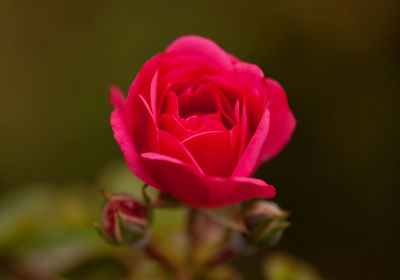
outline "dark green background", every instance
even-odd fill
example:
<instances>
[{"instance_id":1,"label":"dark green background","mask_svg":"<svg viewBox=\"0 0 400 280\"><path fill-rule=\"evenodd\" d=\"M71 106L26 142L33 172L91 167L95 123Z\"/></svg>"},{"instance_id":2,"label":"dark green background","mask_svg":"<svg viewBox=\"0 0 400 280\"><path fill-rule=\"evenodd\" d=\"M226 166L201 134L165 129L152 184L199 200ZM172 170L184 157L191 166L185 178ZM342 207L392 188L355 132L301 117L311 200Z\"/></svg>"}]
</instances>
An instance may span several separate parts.
<instances>
[{"instance_id":1,"label":"dark green background","mask_svg":"<svg viewBox=\"0 0 400 280\"><path fill-rule=\"evenodd\" d=\"M279 156L260 168L256 175L277 187L277 201L285 208L293 211L293 224L278 247L311 262L329 279L394 279L398 276L396 262L399 246L399 177L400 6L397 0L345 1L314 0L298 1L99 1L0 1L0 74L1 96L0 125L0 194L32 181L66 182L77 180L93 181L99 171L111 161L123 158L113 138L109 123L108 85L116 84L126 91L143 63L157 52L161 52L176 37L187 34L196 34L212 38L225 49L243 60L258 64L268 76L279 80L286 90L298 124L291 142ZM244 268L260 258L255 257L241 264ZM249 270L248 279L253 279Z\"/></svg>"}]
</instances>

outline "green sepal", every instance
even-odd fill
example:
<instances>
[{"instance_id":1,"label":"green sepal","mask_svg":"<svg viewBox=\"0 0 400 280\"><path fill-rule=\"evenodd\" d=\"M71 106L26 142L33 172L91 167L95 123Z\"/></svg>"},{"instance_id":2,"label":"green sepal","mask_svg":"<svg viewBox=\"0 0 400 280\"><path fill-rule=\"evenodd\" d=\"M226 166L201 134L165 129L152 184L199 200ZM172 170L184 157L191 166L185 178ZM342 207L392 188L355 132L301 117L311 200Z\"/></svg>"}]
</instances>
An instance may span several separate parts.
<instances>
[{"instance_id":1,"label":"green sepal","mask_svg":"<svg viewBox=\"0 0 400 280\"><path fill-rule=\"evenodd\" d=\"M141 242L145 238L146 238L148 234L148 230L141 228L137 225L134 225L124 221L119 213L116 213L117 222L119 226L121 239L122 239L121 242L125 244L131 245L135 245Z\"/></svg>"},{"instance_id":2,"label":"green sepal","mask_svg":"<svg viewBox=\"0 0 400 280\"><path fill-rule=\"evenodd\" d=\"M260 246L267 246L267 245L271 246L275 245L275 242L278 241L280 236L279 235L280 233L284 233L282 232L292 224L289 222L285 222L275 227L264 237L256 242L257 245ZM273 239L277 237L278 237L278 240L275 240Z\"/></svg>"},{"instance_id":3,"label":"green sepal","mask_svg":"<svg viewBox=\"0 0 400 280\"><path fill-rule=\"evenodd\" d=\"M260 222L256 227L252 229L250 235L249 233L248 238L254 245L259 246L274 245L273 239L277 237L282 231L292 224L286 220L290 213L288 212L283 212L282 215L274 216L270 218Z\"/></svg>"},{"instance_id":4,"label":"green sepal","mask_svg":"<svg viewBox=\"0 0 400 280\"><path fill-rule=\"evenodd\" d=\"M112 245L120 245L120 243L115 240L108 235L101 226L101 225L96 222L92 223L92 226L100 236L100 237L108 243Z\"/></svg>"},{"instance_id":5,"label":"green sepal","mask_svg":"<svg viewBox=\"0 0 400 280\"><path fill-rule=\"evenodd\" d=\"M283 216L277 216L267 219L266 220L261 222L252 230L251 237L254 239L258 239L262 236L264 232L272 223L276 222L277 224L282 223L287 223L285 220L286 216L282 215Z\"/></svg>"}]
</instances>

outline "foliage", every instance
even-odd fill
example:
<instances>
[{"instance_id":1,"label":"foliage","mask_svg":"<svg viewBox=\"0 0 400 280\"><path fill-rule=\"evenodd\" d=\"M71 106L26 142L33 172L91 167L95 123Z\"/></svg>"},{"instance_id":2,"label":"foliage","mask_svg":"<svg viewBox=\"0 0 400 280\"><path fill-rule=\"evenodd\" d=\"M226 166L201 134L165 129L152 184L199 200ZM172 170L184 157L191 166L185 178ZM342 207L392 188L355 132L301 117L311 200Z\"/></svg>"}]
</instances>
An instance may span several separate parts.
<instances>
[{"instance_id":1,"label":"foliage","mask_svg":"<svg viewBox=\"0 0 400 280\"><path fill-rule=\"evenodd\" d=\"M89 225L100 218L99 211L102 199L100 194L87 191L94 188L86 188L83 183L72 183L61 188L56 185L43 183L22 187L0 198L0 279L51 279L61 277L57 279L128 279L173 279L162 267L144 257L143 252L127 247L116 247L106 244ZM152 241L157 249L166 254L173 264L184 264L190 257L196 266L202 264L214 254L226 236L224 231L214 223L210 222L210 216L202 214L192 226L194 228L208 228L199 236L193 236L188 240L184 220L190 210L182 207L155 209ZM264 269L266 280L319 280L313 269L289 257L271 255L266 262ZM130 192L141 198L141 183L124 167L114 163L101 174L95 183L97 190L106 189L116 192ZM242 279L239 273L224 264L207 269L197 275L198 279ZM150 190L150 199L154 199L157 194ZM228 218L225 211L221 217ZM196 242L200 242L203 246L196 246Z\"/></svg>"}]
</instances>

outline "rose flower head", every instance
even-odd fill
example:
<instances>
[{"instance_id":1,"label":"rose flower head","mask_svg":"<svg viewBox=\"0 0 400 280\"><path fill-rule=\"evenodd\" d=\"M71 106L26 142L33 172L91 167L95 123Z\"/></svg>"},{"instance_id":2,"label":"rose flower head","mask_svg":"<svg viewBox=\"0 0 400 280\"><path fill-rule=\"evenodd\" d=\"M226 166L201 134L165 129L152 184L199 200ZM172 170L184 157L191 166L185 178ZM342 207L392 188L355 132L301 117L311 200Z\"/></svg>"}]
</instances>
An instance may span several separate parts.
<instances>
[{"instance_id":1,"label":"rose flower head","mask_svg":"<svg viewBox=\"0 0 400 280\"><path fill-rule=\"evenodd\" d=\"M259 179L251 177L259 165L276 155L288 142L295 127L295 119L289 107L284 90L277 81L265 77L259 66L243 62L226 52L211 40L197 36L184 36L176 40L163 52L148 60L139 72L130 87L126 101L122 93L115 86L111 87L111 102L115 109L112 113L111 120L114 136L120 147L127 163L133 173L147 184L172 195L182 202L193 207L206 208L218 207L243 201L252 198L272 198L275 194L274 187Z\"/></svg>"}]
</instances>

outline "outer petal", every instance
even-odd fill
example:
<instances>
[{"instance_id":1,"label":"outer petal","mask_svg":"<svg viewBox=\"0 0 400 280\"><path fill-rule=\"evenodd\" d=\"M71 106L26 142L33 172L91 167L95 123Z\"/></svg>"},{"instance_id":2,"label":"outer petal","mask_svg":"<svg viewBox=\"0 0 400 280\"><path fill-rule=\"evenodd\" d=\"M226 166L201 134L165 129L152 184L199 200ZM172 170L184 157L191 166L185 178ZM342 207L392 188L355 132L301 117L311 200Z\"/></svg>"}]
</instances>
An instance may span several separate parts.
<instances>
[{"instance_id":1,"label":"outer petal","mask_svg":"<svg viewBox=\"0 0 400 280\"><path fill-rule=\"evenodd\" d=\"M109 101L111 105L115 108L125 108L125 98L121 90L116 86L112 85L111 87L110 85L110 96Z\"/></svg>"},{"instance_id":2,"label":"outer petal","mask_svg":"<svg viewBox=\"0 0 400 280\"><path fill-rule=\"evenodd\" d=\"M268 160L278 154L289 141L294 130L296 125L296 121L289 107L286 95L283 89L280 84L276 81L272 79L266 79L267 86L270 93L270 129L266 140L263 147L261 156L260 160L264 161Z\"/></svg>"},{"instance_id":3,"label":"outer petal","mask_svg":"<svg viewBox=\"0 0 400 280\"><path fill-rule=\"evenodd\" d=\"M172 54L182 56L197 56L201 57L208 62L213 65L219 67L226 67L231 68L232 64L231 60L227 53L214 42L213 41L200 36L192 35L187 35L179 38L172 43L168 46L165 52L167 54Z\"/></svg>"},{"instance_id":4,"label":"outer petal","mask_svg":"<svg viewBox=\"0 0 400 280\"><path fill-rule=\"evenodd\" d=\"M157 130L155 121L153 118L152 113L150 107L141 95L135 95L131 97L131 102L132 108L127 109L127 121L128 129L135 145L136 149L139 153L151 151L155 151L157 148Z\"/></svg>"},{"instance_id":5,"label":"outer petal","mask_svg":"<svg viewBox=\"0 0 400 280\"><path fill-rule=\"evenodd\" d=\"M251 94L258 100L262 100L266 91L264 79L264 73L257 65L239 61L235 64L234 69L234 77L237 82L238 80L240 84L246 86Z\"/></svg>"},{"instance_id":6,"label":"outer petal","mask_svg":"<svg viewBox=\"0 0 400 280\"><path fill-rule=\"evenodd\" d=\"M233 172L233 176L247 177L253 174L259 163L260 154L268 134L270 122L270 114L268 108L266 108L254 134L250 140L243 154L235 168Z\"/></svg>"},{"instance_id":7,"label":"outer petal","mask_svg":"<svg viewBox=\"0 0 400 280\"><path fill-rule=\"evenodd\" d=\"M215 177L209 179L208 185L213 188L212 197L209 204L205 207L218 207L232 204L236 203L253 198L273 198L275 195L275 188L262 180L254 178L241 177L223 178Z\"/></svg>"},{"instance_id":8,"label":"outer petal","mask_svg":"<svg viewBox=\"0 0 400 280\"><path fill-rule=\"evenodd\" d=\"M155 153L143 153L141 156L148 170L151 170L151 174L157 183L165 188L165 190L181 201L191 205L195 204L199 201L206 202L210 196L209 190L202 180L199 174L192 165L172 157Z\"/></svg>"},{"instance_id":9,"label":"outer petal","mask_svg":"<svg viewBox=\"0 0 400 280\"><path fill-rule=\"evenodd\" d=\"M241 85L243 94L246 100L247 109L248 127L249 131L253 134L256 130L258 122L260 121L264 111L267 100L267 89L263 72L258 66L253 64L242 62L237 62L234 67L234 71L233 72L235 80Z\"/></svg>"},{"instance_id":10,"label":"outer petal","mask_svg":"<svg viewBox=\"0 0 400 280\"><path fill-rule=\"evenodd\" d=\"M127 107L129 111L132 107L132 97L139 94L144 97L147 103L151 106L152 102L151 99L154 99L158 77L155 76L164 59L164 54L157 54L157 55L148 60L143 66L135 78L129 90L127 101ZM152 91L153 93L153 98L150 97ZM153 86L153 90L151 89Z\"/></svg>"},{"instance_id":11,"label":"outer petal","mask_svg":"<svg viewBox=\"0 0 400 280\"><path fill-rule=\"evenodd\" d=\"M111 117L111 125L114 133L114 137L119 145L127 163L127 164L134 174L147 184L151 185L163 191L162 187L156 183L145 169L137 152L134 145L131 137L126 123L125 108L125 104L121 102L118 102L118 107L112 112ZM122 101L121 96L115 96L115 90L113 90L111 96L112 99Z\"/></svg>"},{"instance_id":12,"label":"outer petal","mask_svg":"<svg viewBox=\"0 0 400 280\"><path fill-rule=\"evenodd\" d=\"M275 194L275 189L263 181L258 179L237 177L235 178L225 178L206 176L201 175L189 164L173 158L155 153L145 153L141 155L145 164L152 173L157 183L165 187L166 191L169 192L182 202L193 207L206 208L210 208L219 207L243 201L252 198L272 198Z\"/></svg>"}]
</instances>

